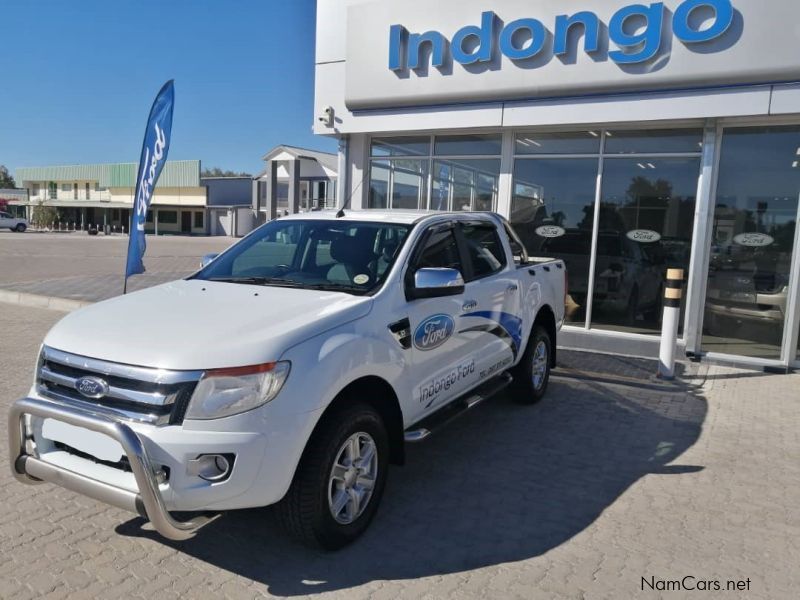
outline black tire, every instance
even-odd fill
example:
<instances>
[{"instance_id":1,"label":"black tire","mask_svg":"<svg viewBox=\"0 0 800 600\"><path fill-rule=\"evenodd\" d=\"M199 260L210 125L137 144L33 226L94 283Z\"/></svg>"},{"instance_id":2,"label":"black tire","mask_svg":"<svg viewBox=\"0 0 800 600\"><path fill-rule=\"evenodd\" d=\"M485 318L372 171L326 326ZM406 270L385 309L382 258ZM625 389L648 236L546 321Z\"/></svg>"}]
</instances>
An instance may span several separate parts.
<instances>
[{"instance_id":1,"label":"black tire","mask_svg":"<svg viewBox=\"0 0 800 600\"><path fill-rule=\"evenodd\" d=\"M320 547L327 550L337 550L356 540L367 528L377 510L385 485L388 466L389 442L385 426L379 414L367 404L347 404L341 409L337 409L324 416L307 445L290 488L286 495L274 508L279 522L286 531L306 545ZM377 472L372 492L363 511L351 523L343 524L335 519L329 503L329 488L333 487L330 479L334 463L347 440L358 433L366 434L373 440L377 450Z\"/></svg>"},{"instance_id":2,"label":"black tire","mask_svg":"<svg viewBox=\"0 0 800 600\"><path fill-rule=\"evenodd\" d=\"M20 223L15 227L14 231L19 233L23 233L26 231L27 227L24 223Z\"/></svg>"},{"instance_id":3,"label":"black tire","mask_svg":"<svg viewBox=\"0 0 800 600\"><path fill-rule=\"evenodd\" d=\"M545 396L549 381L553 343L546 329L539 325L535 325L521 360L518 365L512 369L511 373L514 378L511 389L513 399L520 404L534 404L538 402ZM534 373L539 368L543 368L543 372ZM544 350L544 357L540 356ZM534 377L537 373L539 377Z\"/></svg>"}]
</instances>

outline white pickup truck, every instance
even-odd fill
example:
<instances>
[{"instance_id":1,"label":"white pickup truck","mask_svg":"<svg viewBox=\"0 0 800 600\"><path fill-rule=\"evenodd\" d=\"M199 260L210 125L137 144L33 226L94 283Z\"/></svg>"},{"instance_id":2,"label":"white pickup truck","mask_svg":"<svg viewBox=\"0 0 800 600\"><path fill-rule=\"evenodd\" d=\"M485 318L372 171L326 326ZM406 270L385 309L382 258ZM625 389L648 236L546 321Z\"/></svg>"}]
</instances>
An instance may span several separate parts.
<instances>
[{"instance_id":1,"label":"white pickup truck","mask_svg":"<svg viewBox=\"0 0 800 600\"><path fill-rule=\"evenodd\" d=\"M544 396L556 353L556 335L563 321L566 275L562 261L530 258L504 218L488 213L346 211L299 214L269 222L184 279L102 302L69 314L46 335L29 395L13 404L9 424L12 471L24 483L51 482L143 516L167 539L186 539L224 510L275 505L281 522L304 541L334 550L357 538L373 519L384 489L389 464L403 464L405 443L422 440L450 419L509 385L514 400L532 404ZM181 520L170 512L194 513Z\"/></svg>"}]
</instances>

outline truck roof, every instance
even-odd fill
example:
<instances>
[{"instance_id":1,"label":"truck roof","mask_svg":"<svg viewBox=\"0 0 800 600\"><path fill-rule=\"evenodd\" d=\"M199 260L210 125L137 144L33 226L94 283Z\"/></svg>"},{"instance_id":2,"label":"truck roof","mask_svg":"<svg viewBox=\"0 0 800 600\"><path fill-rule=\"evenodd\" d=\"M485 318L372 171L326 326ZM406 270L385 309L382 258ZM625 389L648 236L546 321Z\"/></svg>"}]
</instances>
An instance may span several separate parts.
<instances>
[{"instance_id":1,"label":"truck roof","mask_svg":"<svg viewBox=\"0 0 800 600\"><path fill-rule=\"evenodd\" d=\"M413 224L425 218L438 216L463 217L472 213L460 212L448 212L429 210L412 210L394 209L390 210L372 209L362 210L346 209L344 216L338 219L342 221L369 221L403 224ZM336 220L337 210L322 210L289 215L279 218L284 219L305 219Z\"/></svg>"}]
</instances>

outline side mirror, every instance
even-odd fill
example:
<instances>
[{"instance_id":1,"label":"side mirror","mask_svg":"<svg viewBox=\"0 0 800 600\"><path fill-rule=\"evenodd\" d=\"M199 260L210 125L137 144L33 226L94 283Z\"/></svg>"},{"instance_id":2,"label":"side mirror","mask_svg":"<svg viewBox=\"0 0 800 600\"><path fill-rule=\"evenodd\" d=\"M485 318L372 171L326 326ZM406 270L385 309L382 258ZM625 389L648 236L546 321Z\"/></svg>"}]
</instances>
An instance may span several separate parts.
<instances>
[{"instance_id":1,"label":"side mirror","mask_svg":"<svg viewBox=\"0 0 800 600\"><path fill-rule=\"evenodd\" d=\"M216 259L219 254L217 253L211 253L203 256L200 263L201 268L205 267L211 262L215 259Z\"/></svg>"},{"instance_id":2,"label":"side mirror","mask_svg":"<svg viewBox=\"0 0 800 600\"><path fill-rule=\"evenodd\" d=\"M457 269L443 268L422 268L415 272L413 287L407 290L407 296L409 300L425 298L432 298L458 295L464 292L465 284L462 275Z\"/></svg>"}]
</instances>

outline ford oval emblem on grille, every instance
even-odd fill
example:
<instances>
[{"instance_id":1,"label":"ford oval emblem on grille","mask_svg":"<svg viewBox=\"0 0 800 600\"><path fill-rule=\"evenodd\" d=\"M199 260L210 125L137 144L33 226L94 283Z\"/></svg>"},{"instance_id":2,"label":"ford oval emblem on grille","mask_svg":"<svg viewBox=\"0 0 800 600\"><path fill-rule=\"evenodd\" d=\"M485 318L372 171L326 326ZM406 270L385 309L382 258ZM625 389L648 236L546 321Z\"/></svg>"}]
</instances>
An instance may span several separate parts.
<instances>
[{"instance_id":1,"label":"ford oval emblem on grille","mask_svg":"<svg viewBox=\"0 0 800 600\"><path fill-rule=\"evenodd\" d=\"M109 390L109 386L107 382L97 377L89 376L85 376L75 380L75 389L82 395L87 398L94 399L100 399L107 395Z\"/></svg>"}]
</instances>

